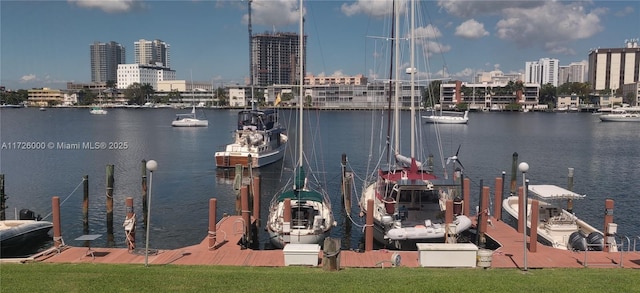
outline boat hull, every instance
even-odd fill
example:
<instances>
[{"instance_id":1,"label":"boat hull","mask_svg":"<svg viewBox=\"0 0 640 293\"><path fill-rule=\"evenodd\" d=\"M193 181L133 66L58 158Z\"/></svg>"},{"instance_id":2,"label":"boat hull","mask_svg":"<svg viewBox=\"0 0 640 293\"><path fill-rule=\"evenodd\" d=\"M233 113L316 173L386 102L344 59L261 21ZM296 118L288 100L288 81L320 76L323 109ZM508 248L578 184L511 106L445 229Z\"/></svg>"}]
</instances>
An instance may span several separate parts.
<instances>
[{"instance_id":1,"label":"boat hull","mask_svg":"<svg viewBox=\"0 0 640 293\"><path fill-rule=\"evenodd\" d=\"M248 150L233 152L232 151L216 152L215 155L216 166L220 168L235 168L236 165L241 165L245 168L248 168L250 162L252 168L259 168L276 162L282 159L284 156L285 145L282 145L273 151L261 152L252 152Z\"/></svg>"},{"instance_id":2,"label":"boat hull","mask_svg":"<svg viewBox=\"0 0 640 293\"><path fill-rule=\"evenodd\" d=\"M22 252L28 250L28 248L42 244L43 241L49 238L49 232L53 226L52 222L31 220L6 220L4 221L0 221L0 244L2 257L18 255Z\"/></svg>"},{"instance_id":3,"label":"boat hull","mask_svg":"<svg viewBox=\"0 0 640 293\"><path fill-rule=\"evenodd\" d=\"M565 210L557 206L547 202L539 200L539 221L537 227L537 241L544 245L563 250L583 250L571 240L573 234L578 231L585 237L594 233L602 234L602 232ZM518 222L518 209L519 205L517 196L512 196L504 199L502 205L509 218L504 221L517 228ZM589 243L586 247L591 250L602 250L596 243ZM529 216L531 209L531 200L529 200L527 209ZM531 229L531 223L528 219L526 228ZM553 217L547 217L550 215L556 215Z\"/></svg>"},{"instance_id":4,"label":"boat hull","mask_svg":"<svg viewBox=\"0 0 640 293\"><path fill-rule=\"evenodd\" d=\"M175 127L207 127L208 125L208 120L190 119L181 119L183 120L178 120L172 121L172 126Z\"/></svg>"}]
</instances>

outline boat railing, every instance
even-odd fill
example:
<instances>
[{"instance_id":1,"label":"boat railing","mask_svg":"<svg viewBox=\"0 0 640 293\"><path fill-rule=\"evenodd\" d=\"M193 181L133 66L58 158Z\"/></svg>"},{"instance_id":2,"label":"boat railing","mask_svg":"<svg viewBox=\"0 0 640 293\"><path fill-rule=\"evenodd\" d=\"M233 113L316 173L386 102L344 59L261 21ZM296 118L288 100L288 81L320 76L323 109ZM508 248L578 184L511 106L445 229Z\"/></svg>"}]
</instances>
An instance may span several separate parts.
<instances>
[{"instance_id":1,"label":"boat railing","mask_svg":"<svg viewBox=\"0 0 640 293\"><path fill-rule=\"evenodd\" d=\"M613 252L617 252L621 255L618 263L612 261L608 262L588 263L588 255L592 253L601 253L600 249L601 245L600 243L586 244L587 248L584 251L583 267L594 266L616 266L622 268L623 266L623 258L624 254L623 253L624 249L620 246L623 246L622 241L618 242L617 240L614 240L614 243L610 243L605 240L604 246L609 247L608 251Z\"/></svg>"}]
</instances>

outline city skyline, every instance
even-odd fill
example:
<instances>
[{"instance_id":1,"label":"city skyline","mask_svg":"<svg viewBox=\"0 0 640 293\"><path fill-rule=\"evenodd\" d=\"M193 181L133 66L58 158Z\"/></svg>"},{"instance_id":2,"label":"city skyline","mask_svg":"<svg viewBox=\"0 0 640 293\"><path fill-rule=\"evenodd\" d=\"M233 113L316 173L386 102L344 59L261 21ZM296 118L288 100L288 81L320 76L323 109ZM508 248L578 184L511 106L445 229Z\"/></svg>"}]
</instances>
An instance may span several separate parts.
<instances>
[{"instance_id":1,"label":"city skyline","mask_svg":"<svg viewBox=\"0 0 640 293\"><path fill-rule=\"evenodd\" d=\"M116 42L126 47L126 63L134 63L134 42L141 39L152 40L159 39L171 45L171 66L180 80L210 81L219 85L244 84L249 76L249 40L247 24L247 1L139 1L123 0L105 1L70 0L66 1L0 1L0 65L0 85L10 89L26 89L34 87L65 88L67 82L83 83L91 80L89 45L95 42ZM548 58L558 59L561 65L587 60L590 48L623 48L625 40L640 37L640 2L619 1L422 1L429 18L427 42L433 61L430 76L437 78L445 67L450 77L469 82L476 72L500 70L506 73L524 73L525 62ZM305 1L305 31L308 38L306 73L316 75L364 75L370 78L376 76L371 69L374 56L367 37L383 35L386 23L383 17L390 9L389 0L331 1ZM254 34L266 32L297 32L298 0L252 0L252 25Z\"/></svg>"}]
</instances>

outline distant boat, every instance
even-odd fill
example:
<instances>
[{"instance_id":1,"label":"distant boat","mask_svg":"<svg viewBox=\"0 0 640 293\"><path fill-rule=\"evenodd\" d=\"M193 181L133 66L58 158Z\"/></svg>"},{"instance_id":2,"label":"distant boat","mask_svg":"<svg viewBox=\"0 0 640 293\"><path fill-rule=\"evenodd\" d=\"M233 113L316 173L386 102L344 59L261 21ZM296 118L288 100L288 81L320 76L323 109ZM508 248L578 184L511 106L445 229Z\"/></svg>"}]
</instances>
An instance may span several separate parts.
<instances>
[{"instance_id":1,"label":"distant boat","mask_svg":"<svg viewBox=\"0 0 640 293\"><path fill-rule=\"evenodd\" d=\"M106 110L101 107L92 107L90 111L91 114L102 115L103 115L107 114L107 110Z\"/></svg>"},{"instance_id":2,"label":"distant boat","mask_svg":"<svg viewBox=\"0 0 640 293\"><path fill-rule=\"evenodd\" d=\"M42 111L46 111L46 108L44 107L40 107L39 110Z\"/></svg>"},{"instance_id":3,"label":"distant boat","mask_svg":"<svg viewBox=\"0 0 640 293\"><path fill-rule=\"evenodd\" d=\"M13 256L24 250L25 247L32 247L37 244L42 243L42 240L48 236L48 232L53 226L52 222L38 220L33 216L33 212L26 209L20 211L20 220L4 220L0 221L0 245L1 249L0 256Z\"/></svg>"},{"instance_id":4,"label":"distant boat","mask_svg":"<svg viewBox=\"0 0 640 293\"><path fill-rule=\"evenodd\" d=\"M640 122L640 107L622 107L620 108L615 108L611 110L611 112L605 114L601 114L599 117L601 121L606 122Z\"/></svg>"},{"instance_id":5,"label":"distant boat","mask_svg":"<svg viewBox=\"0 0 640 293\"><path fill-rule=\"evenodd\" d=\"M234 138L232 143L226 145L225 150L216 152L215 155L216 166L219 168L233 168L239 164L245 167L258 168L275 162L281 160L284 156L286 146L288 138L285 133L285 129L280 123L277 109L269 109L259 110L255 109L253 110L241 110L238 114L237 123L237 127L233 134Z\"/></svg>"},{"instance_id":6,"label":"distant boat","mask_svg":"<svg viewBox=\"0 0 640 293\"><path fill-rule=\"evenodd\" d=\"M193 106L191 113L181 114L176 114L176 120L172 121L172 126L177 127L208 127L208 120L199 118L197 118L195 106Z\"/></svg>"},{"instance_id":7,"label":"distant boat","mask_svg":"<svg viewBox=\"0 0 640 293\"><path fill-rule=\"evenodd\" d=\"M469 111L467 110L462 113L453 111L436 111L431 115L426 115L422 116L422 117L426 123L452 124L467 124L469 119L468 115Z\"/></svg>"}]
</instances>

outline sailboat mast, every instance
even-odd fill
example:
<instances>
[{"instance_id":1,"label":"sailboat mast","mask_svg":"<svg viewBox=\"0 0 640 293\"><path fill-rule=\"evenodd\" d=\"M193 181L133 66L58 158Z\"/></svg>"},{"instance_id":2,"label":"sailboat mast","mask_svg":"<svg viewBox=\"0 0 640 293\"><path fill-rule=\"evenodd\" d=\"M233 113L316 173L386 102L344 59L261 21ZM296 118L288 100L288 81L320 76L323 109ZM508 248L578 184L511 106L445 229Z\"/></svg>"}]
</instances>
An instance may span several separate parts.
<instances>
[{"instance_id":1,"label":"sailboat mast","mask_svg":"<svg viewBox=\"0 0 640 293\"><path fill-rule=\"evenodd\" d=\"M394 148L395 152L399 152L400 137L399 136L400 132L399 117L399 95L400 91L399 76L399 40L395 39L395 65L396 63L395 72L395 94L394 98L395 102L394 113L394 128L395 126L394 135ZM397 39L399 36L399 17L400 5L394 5L395 30L394 34Z\"/></svg>"},{"instance_id":2,"label":"sailboat mast","mask_svg":"<svg viewBox=\"0 0 640 293\"><path fill-rule=\"evenodd\" d=\"M393 75L394 71L393 69L394 63L393 63L395 35L395 9L396 1L392 1L392 18L391 39L391 54L389 70L389 82L387 118L387 137L386 141L387 155L387 162L390 167L391 165L391 157L390 153L391 147L391 129L392 123L391 114L393 95L392 91L393 81Z\"/></svg>"},{"instance_id":3,"label":"sailboat mast","mask_svg":"<svg viewBox=\"0 0 640 293\"><path fill-rule=\"evenodd\" d=\"M304 87L303 89L304 81L304 65L303 52L304 48L303 44L304 40L303 12L303 0L300 0L300 10L299 29L300 33L299 38L299 71L299 113L300 117L299 130L299 151L298 166L302 168L303 160L303 125L304 121L303 116L303 103Z\"/></svg>"},{"instance_id":4,"label":"sailboat mast","mask_svg":"<svg viewBox=\"0 0 640 293\"><path fill-rule=\"evenodd\" d=\"M415 75L416 71L415 64L415 38L414 34L415 22L415 0L411 0L411 17L410 40L411 51L410 54L410 81L411 79L410 85L411 103L410 107L411 111L411 157L415 158L415 120L415 109L414 105L415 89Z\"/></svg>"},{"instance_id":5,"label":"sailboat mast","mask_svg":"<svg viewBox=\"0 0 640 293\"><path fill-rule=\"evenodd\" d=\"M251 97L252 109L257 109L257 108L254 104L254 83L253 62L252 55L253 57L252 34L252 13L251 4L253 0L248 0L248 24L249 46L249 52L250 56L249 60L250 72L249 71L250 75L249 81L251 89Z\"/></svg>"}]
</instances>

